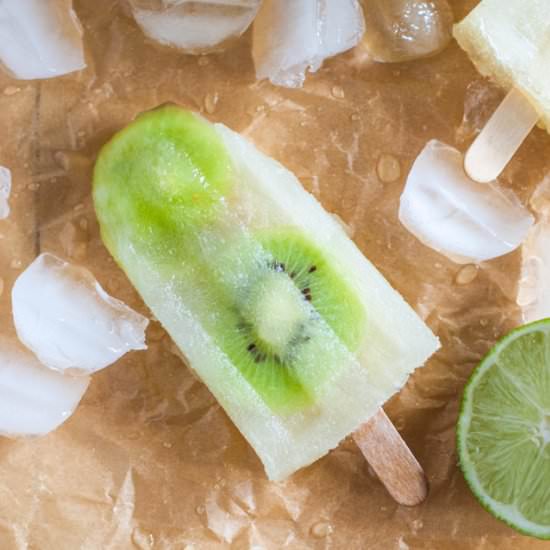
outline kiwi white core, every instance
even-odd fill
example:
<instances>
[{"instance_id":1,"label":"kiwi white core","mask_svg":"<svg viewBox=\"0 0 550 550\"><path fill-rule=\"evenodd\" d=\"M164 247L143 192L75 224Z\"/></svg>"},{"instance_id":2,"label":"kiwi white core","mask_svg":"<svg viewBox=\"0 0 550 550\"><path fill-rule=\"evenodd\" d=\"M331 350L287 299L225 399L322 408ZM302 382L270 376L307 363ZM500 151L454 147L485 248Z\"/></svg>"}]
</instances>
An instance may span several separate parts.
<instances>
[{"instance_id":1,"label":"kiwi white core","mask_svg":"<svg viewBox=\"0 0 550 550\"><path fill-rule=\"evenodd\" d=\"M273 351L279 355L284 356L288 349L291 341L299 331L301 325L308 319L308 308L302 295L286 274L275 272L264 278L254 294L251 306L252 319L258 336L261 340L271 347Z\"/></svg>"}]
</instances>

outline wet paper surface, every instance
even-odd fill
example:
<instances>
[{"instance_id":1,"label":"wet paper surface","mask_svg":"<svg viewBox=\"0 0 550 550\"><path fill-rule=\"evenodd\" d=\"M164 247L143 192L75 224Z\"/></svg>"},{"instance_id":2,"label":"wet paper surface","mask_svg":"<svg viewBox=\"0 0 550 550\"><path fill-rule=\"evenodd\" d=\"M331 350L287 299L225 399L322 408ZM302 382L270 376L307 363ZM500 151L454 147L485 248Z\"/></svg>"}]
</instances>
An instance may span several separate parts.
<instances>
[{"instance_id":1,"label":"wet paper surface","mask_svg":"<svg viewBox=\"0 0 550 550\"><path fill-rule=\"evenodd\" d=\"M504 94L481 78L454 42L437 57L400 64L374 64L362 47L329 61L298 90L277 89L266 82L255 82L248 33L226 52L200 57L187 56L147 40L118 0L77 1L74 6L84 26L87 70L50 81L22 82L0 75L0 164L12 169L11 217L0 221L1 332L13 335L10 293L15 277L41 252L51 252L90 269L107 292L148 316L146 308L101 244L90 197L90 172L98 147L139 112L172 100L247 135L260 149L287 165L317 198L348 225L356 243L442 339L443 348L385 408L427 472L432 491L424 505L410 509L395 505L370 470L350 438L321 460L282 483L268 483L257 457L205 388L183 364L169 338L155 321L148 329L149 350L129 354L113 366L95 375L79 410L62 428L42 440L0 440L0 549L175 549L243 548L496 549L547 548L547 543L523 537L495 520L476 503L458 470L454 441L459 395L471 370L496 339L521 320L515 298L520 266L520 252L474 267L456 265L420 243L397 222L400 193L411 164L429 139L439 139L464 151ZM527 204L533 191L550 171L550 136L536 128L499 181ZM454 19L460 19L477 3L473 0L453 1Z\"/></svg>"}]
</instances>

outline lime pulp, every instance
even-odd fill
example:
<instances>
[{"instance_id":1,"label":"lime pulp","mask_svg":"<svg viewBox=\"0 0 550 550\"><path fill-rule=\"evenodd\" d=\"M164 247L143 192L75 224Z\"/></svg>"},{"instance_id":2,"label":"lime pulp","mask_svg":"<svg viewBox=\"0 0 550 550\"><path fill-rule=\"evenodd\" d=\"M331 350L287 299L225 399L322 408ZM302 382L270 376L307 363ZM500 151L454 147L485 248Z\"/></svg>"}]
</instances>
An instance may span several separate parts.
<instances>
[{"instance_id":1,"label":"lime pulp","mask_svg":"<svg viewBox=\"0 0 550 550\"><path fill-rule=\"evenodd\" d=\"M522 533L544 539L550 539L550 318L517 328L500 340L472 374L464 392L457 430L457 442L460 465L471 489L482 505L495 516Z\"/></svg>"}]
</instances>

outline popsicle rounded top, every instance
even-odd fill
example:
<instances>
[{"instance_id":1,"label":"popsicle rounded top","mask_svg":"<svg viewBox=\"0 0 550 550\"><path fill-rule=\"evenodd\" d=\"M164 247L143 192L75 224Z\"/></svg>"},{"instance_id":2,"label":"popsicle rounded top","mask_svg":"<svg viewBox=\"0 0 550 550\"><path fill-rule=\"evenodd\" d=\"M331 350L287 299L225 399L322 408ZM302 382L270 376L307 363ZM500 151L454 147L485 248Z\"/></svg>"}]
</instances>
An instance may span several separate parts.
<instances>
[{"instance_id":1,"label":"popsicle rounded top","mask_svg":"<svg viewBox=\"0 0 550 550\"><path fill-rule=\"evenodd\" d=\"M550 65L550 7L547 0L482 0L465 19L454 27L453 33L460 46L465 50L482 75L490 77L498 84L507 90L515 87L528 97L539 114L543 125L548 129L550 125L550 73L548 69Z\"/></svg>"},{"instance_id":2,"label":"popsicle rounded top","mask_svg":"<svg viewBox=\"0 0 550 550\"><path fill-rule=\"evenodd\" d=\"M131 231L133 246L140 247L139 253L177 255L189 226L202 225L216 215L216 206L231 182L232 169L229 157L213 128L195 115L172 104L166 104L153 111L141 114L135 122L117 134L115 138L103 147L94 170L94 200L102 206L98 209L101 223L102 238L116 258L118 245L128 237L124 232Z\"/></svg>"}]
</instances>

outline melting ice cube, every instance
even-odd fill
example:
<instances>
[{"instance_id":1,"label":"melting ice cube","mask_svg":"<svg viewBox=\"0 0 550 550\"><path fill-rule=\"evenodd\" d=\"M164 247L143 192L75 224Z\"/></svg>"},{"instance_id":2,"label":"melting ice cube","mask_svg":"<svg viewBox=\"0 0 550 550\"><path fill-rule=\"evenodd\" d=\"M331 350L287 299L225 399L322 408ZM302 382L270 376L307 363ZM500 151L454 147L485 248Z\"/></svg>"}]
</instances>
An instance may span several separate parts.
<instances>
[{"instance_id":1,"label":"melting ice cube","mask_svg":"<svg viewBox=\"0 0 550 550\"><path fill-rule=\"evenodd\" d=\"M530 230L527 238L522 247L522 267L521 276L518 287L517 303L522 309L524 323L526 323L550 317L550 185L550 178L546 178L538 188L531 200L531 205L538 215L538 221Z\"/></svg>"},{"instance_id":2,"label":"melting ice cube","mask_svg":"<svg viewBox=\"0 0 550 550\"><path fill-rule=\"evenodd\" d=\"M423 57L435 54L444 49L450 41L452 36L453 14L447 0L363 0L367 31L365 35L365 43L370 54L374 60L382 62L399 62Z\"/></svg>"},{"instance_id":3,"label":"melting ice cube","mask_svg":"<svg viewBox=\"0 0 550 550\"><path fill-rule=\"evenodd\" d=\"M176 47L191 53L196 53L214 48L229 39L241 35L250 26L258 10L261 0L153 0L147 4L142 0L133 0L133 11L135 19L146 34L158 42Z\"/></svg>"},{"instance_id":4,"label":"melting ice cube","mask_svg":"<svg viewBox=\"0 0 550 550\"><path fill-rule=\"evenodd\" d=\"M72 0L1 0L0 5L0 61L16 79L34 79L49 78L80 70L86 66L84 58L81 27L72 8Z\"/></svg>"},{"instance_id":5,"label":"melting ice cube","mask_svg":"<svg viewBox=\"0 0 550 550\"><path fill-rule=\"evenodd\" d=\"M416 160L409 175L400 201L399 218L402 224L423 243L459 263L478 262L498 257L513 251L522 243L534 221L531 215L511 192L506 192L495 183L483 184L475 182L466 175L463 168L463 156L459 151L433 139L427 144Z\"/></svg>"},{"instance_id":6,"label":"melting ice cube","mask_svg":"<svg viewBox=\"0 0 550 550\"><path fill-rule=\"evenodd\" d=\"M253 27L253 55L258 79L269 78L273 84L289 87L301 87L307 70L314 72L320 68L324 60L354 47L362 38L365 28L362 10L357 0L264 0Z\"/></svg>"},{"instance_id":7,"label":"melting ice cube","mask_svg":"<svg viewBox=\"0 0 550 550\"><path fill-rule=\"evenodd\" d=\"M148 320L106 293L88 270L69 264L50 254L42 254L18 277L12 291L13 316L18 336L23 343L36 354L42 363L53 369L62 371L67 370L88 374L109 366L128 351L145 349L145 330L148 324Z\"/></svg>"},{"instance_id":8,"label":"melting ice cube","mask_svg":"<svg viewBox=\"0 0 550 550\"><path fill-rule=\"evenodd\" d=\"M17 342L1 335L0 340L0 434L8 436L34 436L43 435L55 429L71 416L85 392L91 380L87 377L76 378L52 371L39 363L35 356L25 349Z\"/></svg>"},{"instance_id":9,"label":"melting ice cube","mask_svg":"<svg viewBox=\"0 0 550 550\"><path fill-rule=\"evenodd\" d=\"M10 212L10 209L8 201L11 190L11 174L10 170L0 165L0 219L4 219L8 217Z\"/></svg>"}]
</instances>

